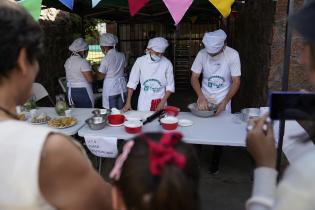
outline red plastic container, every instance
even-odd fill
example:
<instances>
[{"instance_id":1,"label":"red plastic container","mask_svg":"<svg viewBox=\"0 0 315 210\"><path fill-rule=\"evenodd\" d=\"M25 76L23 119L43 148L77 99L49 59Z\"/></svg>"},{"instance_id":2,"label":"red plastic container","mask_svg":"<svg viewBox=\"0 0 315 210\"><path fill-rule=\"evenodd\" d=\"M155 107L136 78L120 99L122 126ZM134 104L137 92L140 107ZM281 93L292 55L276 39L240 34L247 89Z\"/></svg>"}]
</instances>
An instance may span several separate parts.
<instances>
[{"instance_id":1,"label":"red plastic container","mask_svg":"<svg viewBox=\"0 0 315 210\"><path fill-rule=\"evenodd\" d=\"M124 123L125 129L125 131L128 133L133 134L140 133L142 130L143 123L140 121L127 121Z\"/></svg>"},{"instance_id":2,"label":"red plastic container","mask_svg":"<svg viewBox=\"0 0 315 210\"><path fill-rule=\"evenodd\" d=\"M168 116L177 116L179 114L180 110L180 109L174 106L167 106L165 107L164 108L164 109Z\"/></svg>"},{"instance_id":3,"label":"red plastic container","mask_svg":"<svg viewBox=\"0 0 315 210\"><path fill-rule=\"evenodd\" d=\"M108 123L112 125L118 125L123 124L125 120L125 116L121 114L111 114L113 115L109 115L108 118Z\"/></svg>"},{"instance_id":4,"label":"red plastic container","mask_svg":"<svg viewBox=\"0 0 315 210\"><path fill-rule=\"evenodd\" d=\"M166 130L175 130L178 126L178 119L175 117L164 117L166 118L162 118L161 121L162 128Z\"/></svg>"}]
</instances>

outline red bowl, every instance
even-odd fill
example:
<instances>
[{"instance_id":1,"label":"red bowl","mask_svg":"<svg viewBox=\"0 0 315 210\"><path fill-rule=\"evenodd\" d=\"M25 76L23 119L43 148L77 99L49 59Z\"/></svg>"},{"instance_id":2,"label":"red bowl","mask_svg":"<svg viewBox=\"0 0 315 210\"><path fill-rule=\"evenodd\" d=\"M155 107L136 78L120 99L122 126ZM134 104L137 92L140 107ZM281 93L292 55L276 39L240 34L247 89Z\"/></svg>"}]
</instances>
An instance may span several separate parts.
<instances>
[{"instance_id":1,"label":"red bowl","mask_svg":"<svg viewBox=\"0 0 315 210\"><path fill-rule=\"evenodd\" d=\"M166 106L164 109L167 114L167 115L172 116L177 116L179 114L180 110L179 108L172 106Z\"/></svg>"},{"instance_id":2,"label":"red bowl","mask_svg":"<svg viewBox=\"0 0 315 210\"><path fill-rule=\"evenodd\" d=\"M133 134L140 133L142 130L143 123L140 121L127 121L124 123L125 127L125 131L128 133Z\"/></svg>"},{"instance_id":3,"label":"red bowl","mask_svg":"<svg viewBox=\"0 0 315 210\"><path fill-rule=\"evenodd\" d=\"M161 121L162 128L166 130L175 130L178 126L178 119L175 117L165 117L167 118L162 118Z\"/></svg>"},{"instance_id":4,"label":"red bowl","mask_svg":"<svg viewBox=\"0 0 315 210\"><path fill-rule=\"evenodd\" d=\"M125 120L125 116L121 114L111 114L113 115L109 115L108 118L108 123L114 125L118 125L123 124Z\"/></svg>"}]
</instances>

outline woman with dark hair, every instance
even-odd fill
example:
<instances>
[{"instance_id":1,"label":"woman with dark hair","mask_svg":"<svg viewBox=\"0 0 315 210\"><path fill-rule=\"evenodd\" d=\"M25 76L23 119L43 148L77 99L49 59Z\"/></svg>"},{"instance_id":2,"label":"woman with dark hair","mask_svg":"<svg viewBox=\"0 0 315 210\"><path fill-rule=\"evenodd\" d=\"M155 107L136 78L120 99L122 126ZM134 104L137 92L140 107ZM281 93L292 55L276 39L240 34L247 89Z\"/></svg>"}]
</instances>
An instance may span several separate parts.
<instances>
[{"instance_id":1,"label":"woman with dark hair","mask_svg":"<svg viewBox=\"0 0 315 210\"><path fill-rule=\"evenodd\" d=\"M247 138L247 147L256 163L256 167L254 174L254 183L252 196L247 203L247 210L268 210L272 209L279 210L308 210L315 209L315 184L314 180L315 172L315 151L313 150L302 155L289 166L278 186L276 188L277 172L275 169L276 165L276 153L273 129L270 121L266 116L258 120L250 122ZM300 59L309 73L310 82L315 86L315 29L314 25L315 15L315 1L312 0L302 9L288 20L303 37L305 41L305 48ZM263 128L266 123L268 126L267 132Z\"/></svg>"},{"instance_id":2,"label":"woman with dark hair","mask_svg":"<svg viewBox=\"0 0 315 210\"><path fill-rule=\"evenodd\" d=\"M97 174L80 149L70 138L53 132L49 128L36 127L25 122L18 121L15 111L17 106L25 103L32 93L32 85L39 70L38 60L42 50L42 42L43 36L40 27L27 12L15 3L7 0L0 0L0 7L0 107L0 189L0 210L28 210L57 209L62 210L111 209L110 186Z\"/></svg>"},{"instance_id":3,"label":"woman with dark hair","mask_svg":"<svg viewBox=\"0 0 315 210\"><path fill-rule=\"evenodd\" d=\"M118 210L199 210L199 204L198 188L199 182L199 172L196 154L193 148L181 141L182 135L178 133L161 134L159 133L150 133L141 135L133 140L128 141L123 147L123 151L117 159L114 167L109 176L114 180L112 193L113 203L113 209Z\"/></svg>"}]
</instances>

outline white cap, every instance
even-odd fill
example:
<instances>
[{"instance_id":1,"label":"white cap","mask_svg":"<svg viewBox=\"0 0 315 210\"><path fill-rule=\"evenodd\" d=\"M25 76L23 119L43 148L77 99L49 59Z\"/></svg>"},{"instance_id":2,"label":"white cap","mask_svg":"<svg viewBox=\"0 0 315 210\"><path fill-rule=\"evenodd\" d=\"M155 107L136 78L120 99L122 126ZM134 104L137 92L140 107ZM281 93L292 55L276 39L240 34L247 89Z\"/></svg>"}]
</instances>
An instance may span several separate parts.
<instances>
[{"instance_id":1,"label":"white cap","mask_svg":"<svg viewBox=\"0 0 315 210\"><path fill-rule=\"evenodd\" d=\"M202 41L205 46L206 49L208 53L216 53L220 51L224 45L227 37L226 33L222 30L221 29L211 32L209 32L205 33Z\"/></svg>"},{"instance_id":2,"label":"white cap","mask_svg":"<svg viewBox=\"0 0 315 210\"><path fill-rule=\"evenodd\" d=\"M165 38L161 37L157 37L157 38L150 39L147 47L149 49L151 49L156 52L160 53L164 53L166 49L169 45L167 40Z\"/></svg>"},{"instance_id":3,"label":"white cap","mask_svg":"<svg viewBox=\"0 0 315 210\"><path fill-rule=\"evenodd\" d=\"M69 46L69 50L73 52L79 52L84 51L89 49L88 46L88 45L84 40L83 38L79 38L75 40L74 40L72 44Z\"/></svg>"},{"instance_id":4,"label":"white cap","mask_svg":"<svg viewBox=\"0 0 315 210\"><path fill-rule=\"evenodd\" d=\"M105 33L101 35L100 40L100 46L116 46L116 45L118 42L118 37L110 33Z\"/></svg>"}]
</instances>

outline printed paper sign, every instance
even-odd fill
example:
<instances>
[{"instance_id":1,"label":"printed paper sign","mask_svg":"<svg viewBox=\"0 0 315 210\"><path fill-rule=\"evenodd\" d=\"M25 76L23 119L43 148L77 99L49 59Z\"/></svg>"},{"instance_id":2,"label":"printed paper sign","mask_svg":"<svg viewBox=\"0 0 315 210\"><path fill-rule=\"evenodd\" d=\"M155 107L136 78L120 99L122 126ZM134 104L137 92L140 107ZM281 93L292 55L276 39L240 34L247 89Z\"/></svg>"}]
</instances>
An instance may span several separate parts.
<instances>
[{"instance_id":1,"label":"printed paper sign","mask_svg":"<svg viewBox=\"0 0 315 210\"><path fill-rule=\"evenodd\" d=\"M88 148L91 152L93 154L98 157L110 158L114 158L116 157L118 153L117 146L117 138L111 137L100 137L86 136L85 138L85 142Z\"/></svg>"}]
</instances>

